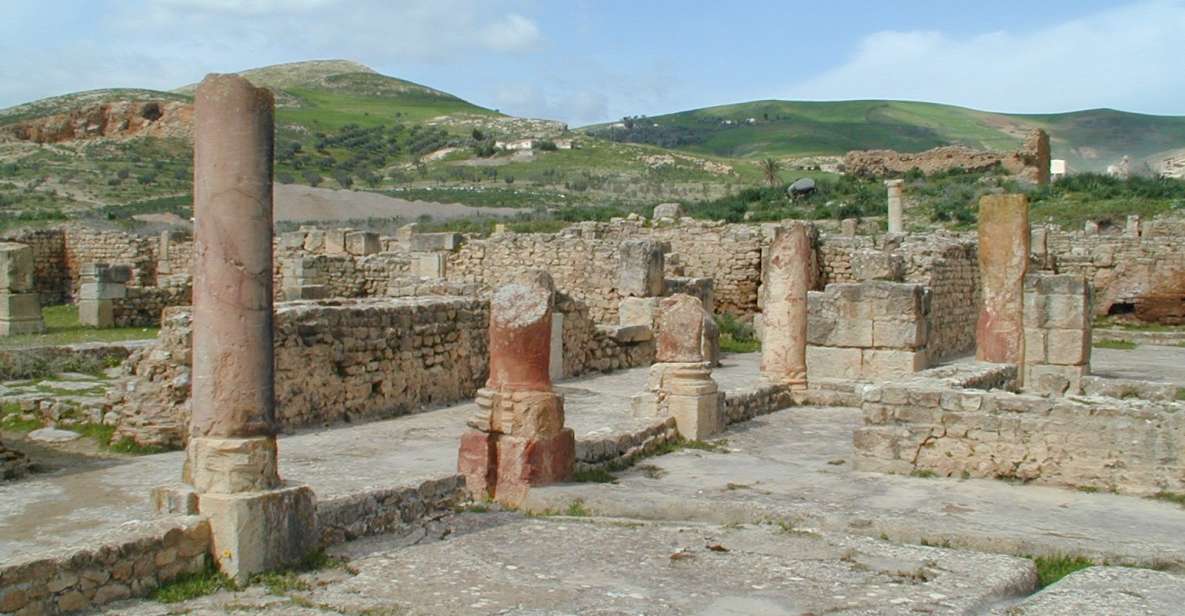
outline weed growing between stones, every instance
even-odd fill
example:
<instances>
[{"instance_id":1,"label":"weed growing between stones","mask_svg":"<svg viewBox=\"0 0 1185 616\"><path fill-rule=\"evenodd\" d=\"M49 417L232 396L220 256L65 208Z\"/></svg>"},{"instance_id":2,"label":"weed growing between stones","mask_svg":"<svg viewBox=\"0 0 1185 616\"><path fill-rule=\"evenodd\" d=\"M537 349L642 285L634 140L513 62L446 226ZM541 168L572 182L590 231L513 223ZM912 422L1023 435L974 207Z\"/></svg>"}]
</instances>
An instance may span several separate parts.
<instances>
[{"instance_id":1,"label":"weed growing between stones","mask_svg":"<svg viewBox=\"0 0 1185 616\"><path fill-rule=\"evenodd\" d=\"M157 588L150 596L152 600L162 603L177 603L212 594L224 589L233 590L238 587L232 580L217 570L212 562L208 561L204 571L183 575Z\"/></svg>"},{"instance_id":2,"label":"weed growing between stones","mask_svg":"<svg viewBox=\"0 0 1185 616\"><path fill-rule=\"evenodd\" d=\"M602 468L594 468L596 469L580 470L574 472L571 481L581 483L617 483L618 478L608 471Z\"/></svg>"},{"instance_id":3,"label":"weed growing between stones","mask_svg":"<svg viewBox=\"0 0 1185 616\"><path fill-rule=\"evenodd\" d=\"M586 517L590 515L589 511L586 507L582 499L575 499L570 503L565 512L565 515L572 517Z\"/></svg>"},{"instance_id":4,"label":"weed growing between stones","mask_svg":"<svg viewBox=\"0 0 1185 616\"><path fill-rule=\"evenodd\" d=\"M19 404L13 402L0 405L0 429L16 432L26 433L42 427L42 421L35 419L29 419L23 418Z\"/></svg>"},{"instance_id":5,"label":"weed growing between stones","mask_svg":"<svg viewBox=\"0 0 1185 616\"><path fill-rule=\"evenodd\" d=\"M1032 559L1036 567L1039 581L1039 588L1044 588L1058 581L1064 577L1074 572L1094 565L1093 561L1081 556L1073 556L1060 554L1049 556L1039 556Z\"/></svg>"},{"instance_id":6,"label":"weed growing between stones","mask_svg":"<svg viewBox=\"0 0 1185 616\"><path fill-rule=\"evenodd\" d=\"M1137 344L1128 340L1099 340L1092 343L1095 348L1123 350L1132 350L1136 348Z\"/></svg>"},{"instance_id":7,"label":"weed growing between stones","mask_svg":"<svg viewBox=\"0 0 1185 616\"><path fill-rule=\"evenodd\" d=\"M1175 394L1175 399L1178 401L1185 401L1185 388L1178 388Z\"/></svg>"},{"instance_id":8,"label":"weed growing between stones","mask_svg":"<svg viewBox=\"0 0 1185 616\"><path fill-rule=\"evenodd\" d=\"M1185 507L1185 493L1181 493L1165 491L1161 491L1148 498L1176 504Z\"/></svg>"},{"instance_id":9,"label":"weed growing between stones","mask_svg":"<svg viewBox=\"0 0 1185 616\"><path fill-rule=\"evenodd\" d=\"M914 469L910 474L911 477L922 478L936 478L937 474L933 470L927 469Z\"/></svg>"}]
</instances>

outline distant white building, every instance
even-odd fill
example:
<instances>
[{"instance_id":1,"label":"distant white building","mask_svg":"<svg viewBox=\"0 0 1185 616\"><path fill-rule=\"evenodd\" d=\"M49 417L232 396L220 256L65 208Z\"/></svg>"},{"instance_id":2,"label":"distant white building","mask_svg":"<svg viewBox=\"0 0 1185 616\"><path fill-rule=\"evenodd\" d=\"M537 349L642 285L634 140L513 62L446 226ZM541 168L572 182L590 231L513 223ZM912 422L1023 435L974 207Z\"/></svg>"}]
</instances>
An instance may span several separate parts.
<instances>
[{"instance_id":1,"label":"distant white building","mask_svg":"<svg viewBox=\"0 0 1185 616\"><path fill-rule=\"evenodd\" d=\"M1057 181L1067 176L1069 168L1067 162L1063 159L1052 159L1050 162L1050 177L1051 181Z\"/></svg>"},{"instance_id":2,"label":"distant white building","mask_svg":"<svg viewBox=\"0 0 1185 616\"><path fill-rule=\"evenodd\" d=\"M532 138L526 138L528 139L523 139L508 141L495 141L495 147L507 151L515 151L530 150L534 148L536 144L536 140Z\"/></svg>"}]
</instances>

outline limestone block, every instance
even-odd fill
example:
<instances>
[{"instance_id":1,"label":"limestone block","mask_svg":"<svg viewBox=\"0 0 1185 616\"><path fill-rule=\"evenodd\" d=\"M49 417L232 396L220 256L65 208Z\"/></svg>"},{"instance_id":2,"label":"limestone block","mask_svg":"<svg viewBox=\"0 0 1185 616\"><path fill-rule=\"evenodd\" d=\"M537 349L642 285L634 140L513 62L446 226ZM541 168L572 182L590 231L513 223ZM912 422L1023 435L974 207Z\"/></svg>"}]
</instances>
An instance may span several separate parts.
<instances>
[{"instance_id":1,"label":"limestone block","mask_svg":"<svg viewBox=\"0 0 1185 616\"><path fill-rule=\"evenodd\" d=\"M649 326L641 325L631 325L629 326L622 326L610 327L598 326L598 329L604 328L608 336L614 340L621 343L627 343L642 342L653 339L653 331Z\"/></svg>"},{"instance_id":2,"label":"limestone block","mask_svg":"<svg viewBox=\"0 0 1185 616\"><path fill-rule=\"evenodd\" d=\"M688 295L677 294L663 299L660 303L660 311L657 321L656 356L658 362L703 362L703 341L705 322L705 314L698 299Z\"/></svg>"},{"instance_id":3,"label":"limestone block","mask_svg":"<svg viewBox=\"0 0 1185 616\"><path fill-rule=\"evenodd\" d=\"M643 239L622 241L619 250L619 259L617 279L617 292L623 296L651 297L664 295L664 250L662 244L654 240Z\"/></svg>"},{"instance_id":4,"label":"limestone block","mask_svg":"<svg viewBox=\"0 0 1185 616\"><path fill-rule=\"evenodd\" d=\"M306 232L302 230L281 233L278 239L279 248L285 250L299 250L304 247L306 239Z\"/></svg>"},{"instance_id":5,"label":"limestone block","mask_svg":"<svg viewBox=\"0 0 1185 616\"><path fill-rule=\"evenodd\" d=\"M316 229L310 229L306 231L303 247L305 251L315 253L324 250L326 239L326 234L324 230Z\"/></svg>"},{"instance_id":6,"label":"limestone block","mask_svg":"<svg viewBox=\"0 0 1185 616\"><path fill-rule=\"evenodd\" d=\"M197 492L191 486L184 484L161 486L152 489L150 497L153 505L153 509L156 513L166 515L176 514L185 515L195 515L199 513Z\"/></svg>"},{"instance_id":7,"label":"limestone block","mask_svg":"<svg viewBox=\"0 0 1185 616\"><path fill-rule=\"evenodd\" d=\"M381 246L378 234L373 232L359 231L354 231L346 234L345 239L345 244L346 252L352 255L359 256L364 256L374 254L381 251Z\"/></svg>"},{"instance_id":8,"label":"limestone block","mask_svg":"<svg viewBox=\"0 0 1185 616\"><path fill-rule=\"evenodd\" d=\"M694 395L684 395L670 394L667 398L668 414L675 419L678 432L684 438L691 440L705 440L721 431L720 397L717 392Z\"/></svg>"},{"instance_id":9,"label":"limestone block","mask_svg":"<svg viewBox=\"0 0 1185 616\"><path fill-rule=\"evenodd\" d=\"M41 333L46 330L42 319L38 293L11 293L0 290L0 336L5 336Z\"/></svg>"},{"instance_id":10,"label":"limestone block","mask_svg":"<svg viewBox=\"0 0 1185 616\"><path fill-rule=\"evenodd\" d=\"M643 326L654 329L656 322L660 298L654 297L626 297L621 300L618 307L619 324L623 326Z\"/></svg>"},{"instance_id":11,"label":"limestone block","mask_svg":"<svg viewBox=\"0 0 1185 616\"><path fill-rule=\"evenodd\" d=\"M843 348L808 345L806 349L806 357L808 381L812 381L818 378L859 379L862 373L862 352L860 348Z\"/></svg>"},{"instance_id":12,"label":"limestone block","mask_svg":"<svg viewBox=\"0 0 1185 616\"><path fill-rule=\"evenodd\" d=\"M886 379L907 376L926 369L927 365L927 355L925 351L894 350L882 349L864 349L862 356L862 374L863 378Z\"/></svg>"},{"instance_id":13,"label":"limestone block","mask_svg":"<svg viewBox=\"0 0 1185 616\"><path fill-rule=\"evenodd\" d=\"M874 342L873 320L865 319L840 319L828 320L808 317L808 330L807 343L813 345L831 347L872 347Z\"/></svg>"},{"instance_id":14,"label":"limestone block","mask_svg":"<svg viewBox=\"0 0 1185 616\"><path fill-rule=\"evenodd\" d=\"M1025 366L1024 385L1024 390L1042 394L1063 395L1075 395L1081 393L1083 379L1089 372L1088 366L1075 366L1040 364L1030 364Z\"/></svg>"},{"instance_id":15,"label":"limestone block","mask_svg":"<svg viewBox=\"0 0 1185 616\"><path fill-rule=\"evenodd\" d=\"M656 392L648 391L632 395L630 404L633 417L648 418L660 416L659 403L659 397Z\"/></svg>"},{"instance_id":16,"label":"limestone block","mask_svg":"<svg viewBox=\"0 0 1185 616\"><path fill-rule=\"evenodd\" d=\"M234 494L201 493L198 503L200 513L208 518L211 530L211 552L221 572L242 584L253 574L295 565L318 548L315 495L310 487L299 485L287 485L278 489Z\"/></svg>"},{"instance_id":17,"label":"limestone block","mask_svg":"<svg viewBox=\"0 0 1185 616\"><path fill-rule=\"evenodd\" d=\"M458 233L443 232L441 233L416 233L409 236L408 241L409 247L411 252L453 251L460 247L463 240L462 236Z\"/></svg>"},{"instance_id":18,"label":"limestone block","mask_svg":"<svg viewBox=\"0 0 1185 616\"><path fill-rule=\"evenodd\" d=\"M124 284L105 282L91 282L81 284L79 288L79 299L103 300L120 299L127 297L127 289Z\"/></svg>"},{"instance_id":19,"label":"limestone block","mask_svg":"<svg viewBox=\"0 0 1185 616\"><path fill-rule=\"evenodd\" d=\"M12 242L0 242L0 291L21 292L33 290L34 262L32 248L28 245Z\"/></svg>"},{"instance_id":20,"label":"limestone block","mask_svg":"<svg viewBox=\"0 0 1185 616\"><path fill-rule=\"evenodd\" d=\"M331 293L329 287L324 285L305 284L307 285L287 286L283 288L283 296L287 301L296 300L311 300L324 299L330 297Z\"/></svg>"},{"instance_id":21,"label":"limestone block","mask_svg":"<svg viewBox=\"0 0 1185 616\"><path fill-rule=\"evenodd\" d=\"M1048 358L1046 350L1046 336L1047 330L1039 327L1026 327L1024 330L1024 359L1026 364L1048 363Z\"/></svg>"},{"instance_id":22,"label":"limestone block","mask_svg":"<svg viewBox=\"0 0 1185 616\"><path fill-rule=\"evenodd\" d=\"M354 230L352 229L333 229L325 231L325 254L346 254L346 235Z\"/></svg>"},{"instance_id":23,"label":"limestone block","mask_svg":"<svg viewBox=\"0 0 1185 616\"><path fill-rule=\"evenodd\" d=\"M425 278L445 278L447 271L447 262L446 253L438 252L431 252L427 253L419 253L412 255L411 262L411 274L416 277Z\"/></svg>"},{"instance_id":24,"label":"limestone block","mask_svg":"<svg viewBox=\"0 0 1185 616\"><path fill-rule=\"evenodd\" d=\"M82 325L90 327L105 328L113 327L115 323L114 318L114 308L112 300L84 299L78 301L79 320Z\"/></svg>"},{"instance_id":25,"label":"limestone block","mask_svg":"<svg viewBox=\"0 0 1185 616\"><path fill-rule=\"evenodd\" d=\"M1059 294L1045 296L1042 327L1065 329L1084 329L1090 326L1092 318L1089 298L1085 295L1066 295Z\"/></svg>"},{"instance_id":26,"label":"limestone block","mask_svg":"<svg viewBox=\"0 0 1185 616\"><path fill-rule=\"evenodd\" d=\"M1058 365L1081 365L1089 363L1091 337L1088 330L1078 329L1048 329L1046 343L1046 355L1048 363Z\"/></svg>"},{"instance_id":27,"label":"limestone block","mask_svg":"<svg viewBox=\"0 0 1185 616\"><path fill-rule=\"evenodd\" d=\"M914 320L877 320L872 323L872 346L879 348L910 349L918 349L927 346L928 328L928 323L924 318Z\"/></svg>"},{"instance_id":28,"label":"limestone block","mask_svg":"<svg viewBox=\"0 0 1185 616\"><path fill-rule=\"evenodd\" d=\"M561 482L570 478L575 466L575 436L572 429L566 428L557 434L541 439L531 439L497 434L497 460L498 476L493 497L500 503L511 506L518 506L525 498L529 488Z\"/></svg>"},{"instance_id":29,"label":"limestone block","mask_svg":"<svg viewBox=\"0 0 1185 616\"><path fill-rule=\"evenodd\" d=\"M276 445L274 437L228 438L196 437L189 440L187 451L186 467L184 471L185 480L201 494L231 494L243 492L256 492L270 490L278 485L278 476L276 466Z\"/></svg>"}]
</instances>

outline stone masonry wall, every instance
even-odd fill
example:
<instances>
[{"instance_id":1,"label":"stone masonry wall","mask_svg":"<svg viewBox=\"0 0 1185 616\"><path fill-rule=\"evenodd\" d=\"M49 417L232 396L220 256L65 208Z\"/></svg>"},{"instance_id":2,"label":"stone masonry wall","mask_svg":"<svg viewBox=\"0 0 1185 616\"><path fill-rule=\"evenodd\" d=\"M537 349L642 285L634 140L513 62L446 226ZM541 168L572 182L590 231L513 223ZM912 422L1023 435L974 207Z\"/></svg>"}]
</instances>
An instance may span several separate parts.
<instances>
[{"instance_id":1,"label":"stone masonry wall","mask_svg":"<svg viewBox=\"0 0 1185 616\"><path fill-rule=\"evenodd\" d=\"M59 229L43 229L41 230L19 230L0 236L0 241L22 243L30 246L33 252L34 272L34 288L39 292L42 306L65 302L70 291L66 266L66 242L65 233Z\"/></svg>"},{"instance_id":2,"label":"stone masonry wall","mask_svg":"<svg viewBox=\"0 0 1185 616\"><path fill-rule=\"evenodd\" d=\"M944 367L898 383L866 387L863 391L864 426L855 432L853 440L858 470L905 474L924 472L950 477L1004 478L1141 495L1185 491L1185 461L1180 443L1185 442L1185 403L1111 398L1053 398L986 388L1001 385L1000 377L977 383L940 378ZM955 369L990 376L1001 369L996 365L970 364Z\"/></svg>"}]
</instances>

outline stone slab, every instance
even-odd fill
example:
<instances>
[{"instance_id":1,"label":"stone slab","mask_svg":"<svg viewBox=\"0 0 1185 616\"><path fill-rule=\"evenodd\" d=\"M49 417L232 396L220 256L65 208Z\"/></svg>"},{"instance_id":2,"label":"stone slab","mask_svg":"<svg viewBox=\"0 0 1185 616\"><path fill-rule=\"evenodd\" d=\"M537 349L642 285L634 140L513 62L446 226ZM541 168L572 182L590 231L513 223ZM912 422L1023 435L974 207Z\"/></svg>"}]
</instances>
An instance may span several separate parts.
<instances>
[{"instance_id":1,"label":"stone slab","mask_svg":"<svg viewBox=\"0 0 1185 616\"><path fill-rule=\"evenodd\" d=\"M1168 616L1181 614L1185 603L1185 578L1169 573L1144 569L1096 566L1072 573L1054 584L1027 598L1005 606L998 607L990 612L991 616L1137 616Z\"/></svg>"},{"instance_id":2,"label":"stone slab","mask_svg":"<svg viewBox=\"0 0 1185 616\"><path fill-rule=\"evenodd\" d=\"M212 539L211 552L220 570L229 577L241 583L247 581L253 574L298 564L318 547L316 512L316 500L312 489L307 486L291 485L275 490L229 494L201 494L198 498L199 514L209 517Z\"/></svg>"}]
</instances>

